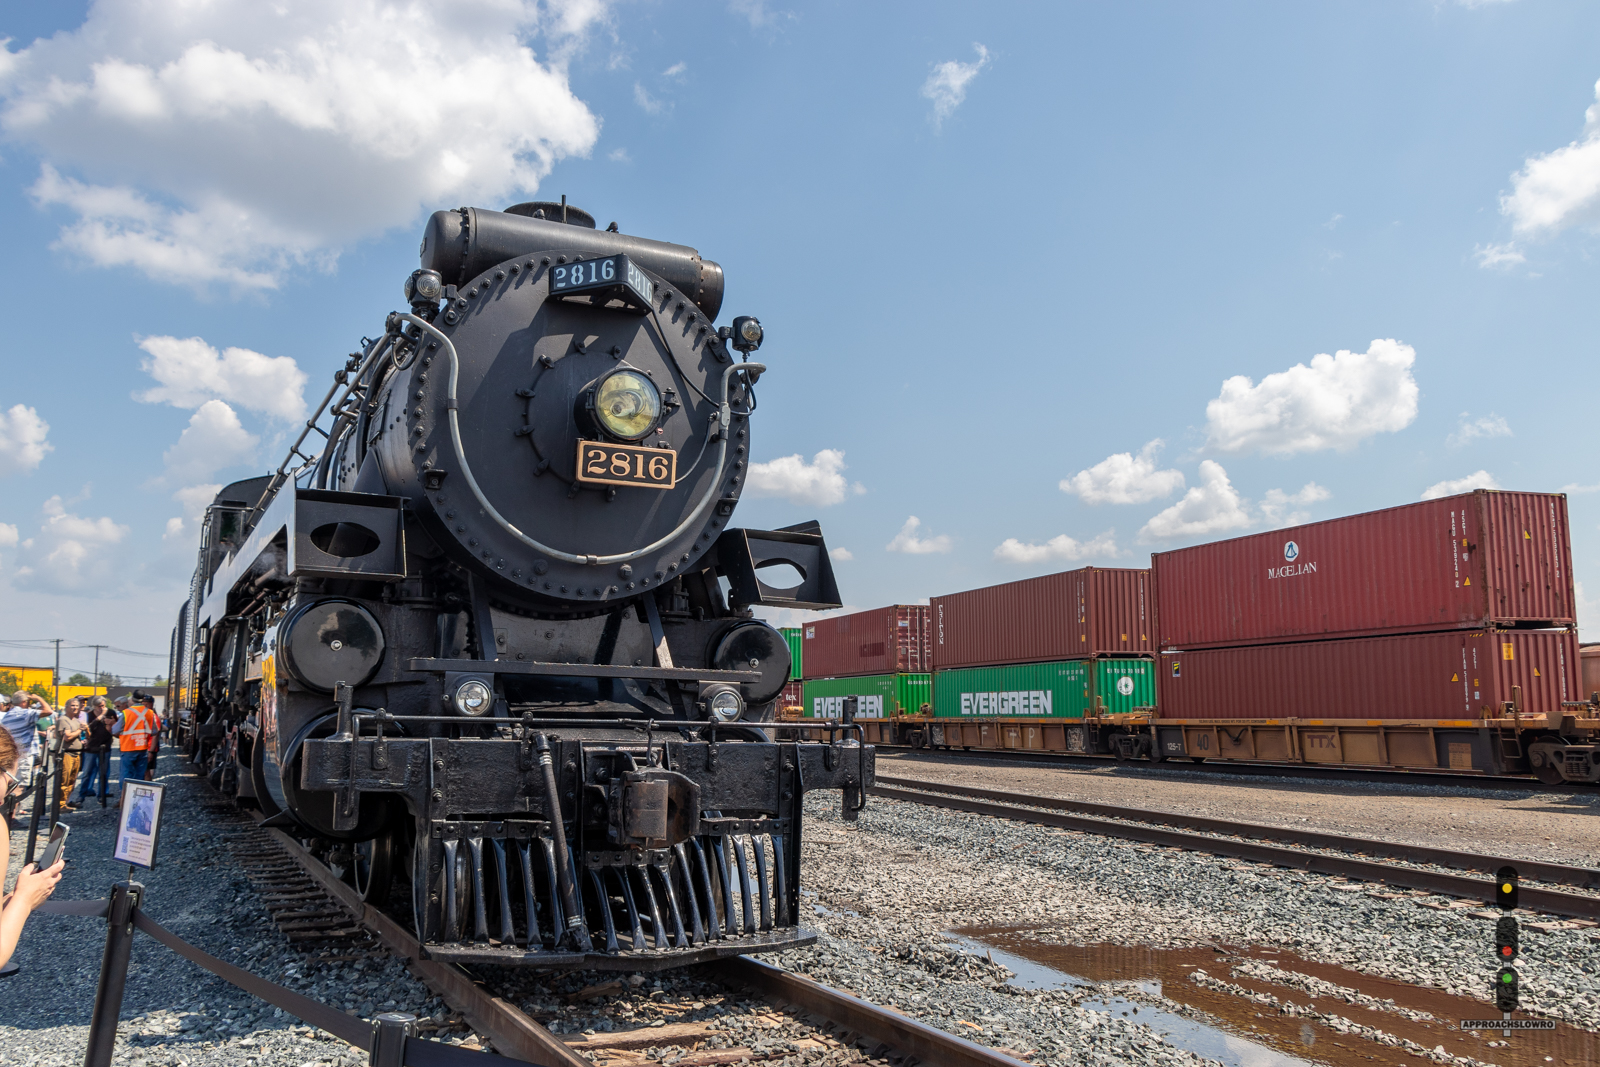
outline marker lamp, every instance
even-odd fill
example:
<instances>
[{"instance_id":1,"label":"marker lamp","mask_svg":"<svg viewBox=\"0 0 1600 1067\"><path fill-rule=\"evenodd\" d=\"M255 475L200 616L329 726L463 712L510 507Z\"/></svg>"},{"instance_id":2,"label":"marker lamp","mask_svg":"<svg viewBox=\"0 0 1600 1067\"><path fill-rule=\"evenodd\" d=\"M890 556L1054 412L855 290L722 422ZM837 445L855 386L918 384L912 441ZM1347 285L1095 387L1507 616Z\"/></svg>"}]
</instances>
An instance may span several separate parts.
<instances>
[{"instance_id":1,"label":"marker lamp","mask_svg":"<svg viewBox=\"0 0 1600 1067\"><path fill-rule=\"evenodd\" d=\"M456 710L464 716L476 717L488 714L494 706L494 698L492 690L483 682L478 680L469 680L462 683L456 690L453 700Z\"/></svg>"}]
</instances>

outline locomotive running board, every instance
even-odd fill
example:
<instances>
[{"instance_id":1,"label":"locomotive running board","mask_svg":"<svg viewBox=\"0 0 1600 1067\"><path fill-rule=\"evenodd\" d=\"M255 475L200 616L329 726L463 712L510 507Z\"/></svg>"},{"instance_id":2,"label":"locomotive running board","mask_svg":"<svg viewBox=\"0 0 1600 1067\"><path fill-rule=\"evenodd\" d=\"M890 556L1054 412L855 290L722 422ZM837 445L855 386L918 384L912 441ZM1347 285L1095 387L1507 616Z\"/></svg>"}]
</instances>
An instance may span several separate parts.
<instances>
[{"instance_id":1,"label":"locomotive running board","mask_svg":"<svg viewBox=\"0 0 1600 1067\"><path fill-rule=\"evenodd\" d=\"M649 949L642 952L624 951L615 954L541 950L529 951L524 946L488 943L422 944L422 957L457 964L521 964L606 971L653 972L756 952L774 952L813 945L818 939L817 932L805 927L796 927L791 930L760 931L731 939L681 948Z\"/></svg>"}]
</instances>

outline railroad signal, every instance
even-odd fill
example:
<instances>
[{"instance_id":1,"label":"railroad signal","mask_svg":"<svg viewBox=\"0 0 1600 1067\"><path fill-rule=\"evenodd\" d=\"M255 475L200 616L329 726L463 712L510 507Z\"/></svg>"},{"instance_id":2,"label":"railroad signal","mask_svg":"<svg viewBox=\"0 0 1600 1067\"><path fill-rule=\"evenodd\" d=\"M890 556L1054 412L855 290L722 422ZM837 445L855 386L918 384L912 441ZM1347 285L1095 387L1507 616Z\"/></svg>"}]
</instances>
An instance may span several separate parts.
<instances>
[{"instance_id":1,"label":"railroad signal","mask_svg":"<svg viewBox=\"0 0 1600 1067\"><path fill-rule=\"evenodd\" d=\"M1496 957L1504 964L1509 964L1515 959L1519 951L1519 933L1517 921L1509 915L1498 919L1495 931L1496 939Z\"/></svg>"},{"instance_id":2,"label":"railroad signal","mask_svg":"<svg viewBox=\"0 0 1600 1067\"><path fill-rule=\"evenodd\" d=\"M1515 909L1518 905L1518 885L1519 881L1516 869L1508 865L1500 868L1496 873L1496 903L1501 909L1509 911Z\"/></svg>"},{"instance_id":3,"label":"railroad signal","mask_svg":"<svg viewBox=\"0 0 1600 1067\"><path fill-rule=\"evenodd\" d=\"M1517 972L1512 967L1504 966L1495 975L1495 999L1497 1008L1505 1014L1517 1010L1519 992Z\"/></svg>"}]
</instances>

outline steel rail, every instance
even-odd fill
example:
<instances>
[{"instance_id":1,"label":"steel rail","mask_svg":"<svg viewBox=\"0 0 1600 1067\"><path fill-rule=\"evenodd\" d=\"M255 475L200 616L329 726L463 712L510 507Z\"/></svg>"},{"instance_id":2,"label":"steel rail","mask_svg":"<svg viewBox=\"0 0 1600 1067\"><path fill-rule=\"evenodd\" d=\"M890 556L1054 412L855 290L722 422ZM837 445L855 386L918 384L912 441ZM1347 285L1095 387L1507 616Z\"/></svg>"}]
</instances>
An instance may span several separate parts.
<instances>
[{"instance_id":1,"label":"steel rail","mask_svg":"<svg viewBox=\"0 0 1600 1067\"><path fill-rule=\"evenodd\" d=\"M477 1031L488 1036L497 1050L511 1056L551 1067L593 1067L592 1063L572 1051L567 1045L512 1004L488 991L457 965L424 958L416 939L391 918L364 902L353 888L348 886L290 836L275 828L261 827L268 836L304 869L305 873L350 912L398 958L402 959L410 972L441 997Z\"/></svg>"},{"instance_id":2,"label":"steel rail","mask_svg":"<svg viewBox=\"0 0 1600 1067\"><path fill-rule=\"evenodd\" d=\"M1287 828L1099 803L1020 794L916 779L879 775L875 777L878 784L941 792L968 797L1195 830L1207 833L1285 841L1292 845L1373 854L1412 862L1492 873L1505 865L1515 866L1522 878L1600 890L1600 870L1539 861L1510 858L1293 828Z\"/></svg>"},{"instance_id":3,"label":"steel rail","mask_svg":"<svg viewBox=\"0 0 1600 1067\"><path fill-rule=\"evenodd\" d=\"M1115 756L1049 752L1034 750L978 749L927 749L908 745L873 742L880 751L942 757L956 763L985 759L1003 762L1033 762L1041 766L1076 766L1146 772L1157 775L1171 772L1221 776L1295 778L1344 782L1399 783L1433 786L1581 794L1600 793L1600 785L1580 782L1544 783L1533 777L1452 772L1392 770L1341 764L1336 766L1211 759L1199 764L1178 756L1157 761L1145 759L1118 760Z\"/></svg>"},{"instance_id":4,"label":"steel rail","mask_svg":"<svg viewBox=\"0 0 1600 1067\"><path fill-rule=\"evenodd\" d=\"M509 1002L492 994L458 965L424 958L415 938L391 918L362 901L358 893L280 829L261 827L317 884L348 910L421 980L505 1054L553 1067L593 1067L592 1063ZM705 965L725 980L749 986L780 1002L789 1003L870 1040L934 1067L1027 1067L1020 1060L819 983L744 955L715 961Z\"/></svg>"},{"instance_id":5,"label":"steel rail","mask_svg":"<svg viewBox=\"0 0 1600 1067\"><path fill-rule=\"evenodd\" d=\"M1028 808L976 799L879 785L868 789L869 795L948 809L1223 856L1330 875L1336 875L1467 899L1485 899L1485 904L1493 904L1493 884L1486 879L1411 868L1346 856L1332 856L1292 848L1135 823ZM1600 898L1526 886L1519 889L1520 906L1539 912L1600 922ZM1045 799L1020 797L1010 793L1008 800ZM1521 871L1523 861L1511 861Z\"/></svg>"},{"instance_id":6,"label":"steel rail","mask_svg":"<svg viewBox=\"0 0 1600 1067\"><path fill-rule=\"evenodd\" d=\"M1021 1060L823 985L805 977L745 956L718 961L712 968L723 978L751 986L778 1000L793 1003L808 1012L830 1020L869 1039L934 1067L1021 1067Z\"/></svg>"}]
</instances>

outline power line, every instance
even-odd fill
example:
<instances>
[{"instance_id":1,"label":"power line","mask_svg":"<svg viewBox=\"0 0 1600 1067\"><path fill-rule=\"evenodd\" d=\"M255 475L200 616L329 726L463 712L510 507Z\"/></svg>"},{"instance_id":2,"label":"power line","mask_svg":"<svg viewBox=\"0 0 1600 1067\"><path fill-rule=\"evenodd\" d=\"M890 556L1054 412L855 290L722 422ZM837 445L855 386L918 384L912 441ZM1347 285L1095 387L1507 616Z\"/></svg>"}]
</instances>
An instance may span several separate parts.
<instances>
[{"instance_id":1,"label":"power line","mask_svg":"<svg viewBox=\"0 0 1600 1067\"><path fill-rule=\"evenodd\" d=\"M59 647L71 649L83 649L100 648L113 653L138 657L163 660L169 658L169 653L152 653L129 650L102 644L98 645L90 643L70 643L62 640ZM58 642L54 639L14 639L12 640L0 640L0 647L45 650L55 647Z\"/></svg>"}]
</instances>

